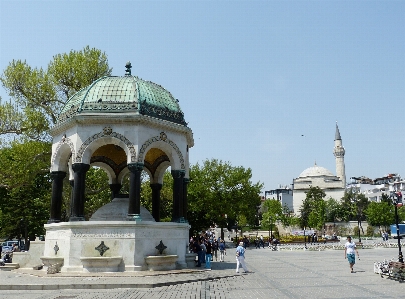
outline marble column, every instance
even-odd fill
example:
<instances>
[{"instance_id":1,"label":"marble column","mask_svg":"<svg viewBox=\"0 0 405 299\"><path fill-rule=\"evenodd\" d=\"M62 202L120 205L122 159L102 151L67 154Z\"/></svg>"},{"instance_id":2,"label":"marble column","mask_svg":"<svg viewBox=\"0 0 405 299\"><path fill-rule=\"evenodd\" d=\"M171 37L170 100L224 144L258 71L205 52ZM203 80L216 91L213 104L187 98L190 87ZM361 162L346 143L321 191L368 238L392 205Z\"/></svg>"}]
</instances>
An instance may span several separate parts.
<instances>
[{"instance_id":1,"label":"marble column","mask_svg":"<svg viewBox=\"0 0 405 299\"><path fill-rule=\"evenodd\" d=\"M84 214L84 210L85 188L85 180L86 172L89 170L90 166L89 164L79 163L75 163L71 165L74 172L74 182L73 193L72 212L70 216L69 221L85 221Z\"/></svg>"},{"instance_id":2,"label":"marble column","mask_svg":"<svg viewBox=\"0 0 405 299\"><path fill-rule=\"evenodd\" d=\"M50 174L52 181L52 193L50 211L50 218L47 223L56 223L61 221L61 216L62 198L63 184L63 180L66 176L66 172L60 171L54 171Z\"/></svg>"},{"instance_id":3,"label":"marble column","mask_svg":"<svg viewBox=\"0 0 405 299\"><path fill-rule=\"evenodd\" d=\"M130 172L129 200L128 215L128 220L141 220L140 213L140 201L141 179L141 173L143 169L144 163L131 163L127 165Z\"/></svg>"},{"instance_id":4,"label":"marble column","mask_svg":"<svg viewBox=\"0 0 405 299\"><path fill-rule=\"evenodd\" d=\"M162 184L156 183L152 184L150 184L150 186L152 190L152 215L156 222L160 222L160 192L162 188Z\"/></svg>"},{"instance_id":5,"label":"marble column","mask_svg":"<svg viewBox=\"0 0 405 299\"><path fill-rule=\"evenodd\" d=\"M185 171L183 170L172 170L171 173L173 177L173 205L172 222L184 222L183 205L183 180L185 175Z\"/></svg>"}]
</instances>

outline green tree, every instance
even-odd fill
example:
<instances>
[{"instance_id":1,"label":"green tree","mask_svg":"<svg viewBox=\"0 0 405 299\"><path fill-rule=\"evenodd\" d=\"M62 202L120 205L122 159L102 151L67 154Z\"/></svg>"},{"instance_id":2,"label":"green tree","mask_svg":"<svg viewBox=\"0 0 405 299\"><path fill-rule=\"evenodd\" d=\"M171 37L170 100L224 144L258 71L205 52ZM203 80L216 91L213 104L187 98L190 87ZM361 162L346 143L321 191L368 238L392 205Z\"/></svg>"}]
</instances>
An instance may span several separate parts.
<instances>
[{"instance_id":1,"label":"green tree","mask_svg":"<svg viewBox=\"0 0 405 299\"><path fill-rule=\"evenodd\" d=\"M48 129L56 123L58 113L66 102L74 93L87 86L100 77L110 75L113 70L109 68L106 54L97 49L86 46L82 51L71 51L67 54L61 54L55 55L48 65L46 70L31 67L26 61L18 60L13 60L0 76L0 80L11 98L10 102L0 103L0 135L7 135L22 136L30 139L50 141L50 137L47 133Z\"/></svg>"},{"instance_id":2,"label":"green tree","mask_svg":"<svg viewBox=\"0 0 405 299\"><path fill-rule=\"evenodd\" d=\"M241 166L234 167L227 162L214 159L211 160L205 160L202 165L197 164L190 166L190 177L191 181L188 188L188 220L192 227L193 232L196 233L211 226L216 224L222 228L227 226L230 227L238 224L244 217L247 223L253 225L256 221L256 210L261 201L259 195L263 184L251 182L252 173L250 168L246 169Z\"/></svg>"},{"instance_id":3,"label":"green tree","mask_svg":"<svg viewBox=\"0 0 405 299\"><path fill-rule=\"evenodd\" d=\"M333 198L330 198L325 202L326 206L325 204L326 221L329 222L336 222L336 220L340 218L341 211L341 207L338 201Z\"/></svg>"},{"instance_id":4,"label":"green tree","mask_svg":"<svg viewBox=\"0 0 405 299\"><path fill-rule=\"evenodd\" d=\"M263 205L263 207L265 211L263 214L262 219L262 228L266 229L271 230L275 229L276 223L276 222L280 220L281 221L284 217L283 208L280 201L279 201L275 199L269 199L271 200L266 200Z\"/></svg>"},{"instance_id":5,"label":"green tree","mask_svg":"<svg viewBox=\"0 0 405 299\"><path fill-rule=\"evenodd\" d=\"M324 191L317 186L315 187L311 186L306 193L306 197L300 209L300 225L302 228L307 227L317 228L321 228L325 221L325 207L324 198L326 195Z\"/></svg>"},{"instance_id":6,"label":"green tree","mask_svg":"<svg viewBox=\"0 0 405 299\"><path fill-rule=\"evenodd\" d=\"M385 201L383 201L378 203L376 202L372 202L368 205L367 209L363 212L365 213L368 224L372 226L384 226L385 230L387 230L387 227L395 222L394 213L394 206Z\"/></svg>"}]
</instances>

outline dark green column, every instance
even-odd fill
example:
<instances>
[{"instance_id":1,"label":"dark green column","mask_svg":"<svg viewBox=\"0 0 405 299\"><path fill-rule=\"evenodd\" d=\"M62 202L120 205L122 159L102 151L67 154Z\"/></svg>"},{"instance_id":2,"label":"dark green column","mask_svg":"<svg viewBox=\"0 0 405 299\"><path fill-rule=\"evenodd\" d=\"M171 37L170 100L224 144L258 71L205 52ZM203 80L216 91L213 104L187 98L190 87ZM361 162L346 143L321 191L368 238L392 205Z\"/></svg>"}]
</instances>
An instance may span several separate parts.
<instances>
[{"instance_id":1,"label":"dark green column","mask_svg":"<svg viewBox=\"0 0 405 299\"><path fill-rule=\"evenodd\" d=\"M160 222L160 192L162 188L162 184L156 183L152 184L150 184L150 186L152 190L152 215L156 222Z\"/></svg>"},{"instance_id":2,"label":"dark green column","mask_svg":"<svg viewBox=\"0 0 405 299\"><path fill-rule=\"evenodd\" d=\"M127 165L130 172L130 177L129 196L128 219L131 220L140 220L140 201L141 173L143 169L144 163L131 163Z\"/></svg>"},{"instance_id":3,"label":"dark green column","mask_svg":"<svg viewBox=\"0 0 405 299\"><path fill-rule=\"evenodd\" d=\"M173 203L172 222L184 222L183 209L183 180L185 175L185 171L183 170L172 170L171 173L173 177Z\"/></svg>"},{"instance_id":4,"label":"dark green column","mask_svg":"<svg viewBox=\"0 0 405 299\"><path fill-rule=\"evenodd\" d=\"M61 221L61 214L62 200L63 180L66 176L66 172L60 171L54 171L50 174L52 181L52 193L50 211L50 218L47 223L56 223Z\"/></svg>"},{"instance_id":5,"label":"dark green column","mask_svg":"<svg viewBox=\"0 0 405 299\"><path fill-rule=\"evenodd\" d=\"M187 220L188 204L187 199L188 185L190 181L188 178L184 178L183 181L183 216L187 223Z\"/></svg>"},{"instance_id":6,"label":"dark green column","mask_svg":"<svg viewBox=\"0 0 405 299\"><path fill-rule=\"evenodd\" d=\"M84 210L85 180L86 172L89 170L90 166L89 164L80 163L76 163L71 165L74 172L73 200L72 207L72 212L70 216L69 221L85 221L84 214Z\"/></svg>"},{"instance_id":7,"label":"dark green column","mask_svg":"<svg viewBox=\"0 0 405 299\"><path fill-rule=\"evenodd\" d=\"M120 190L122 187L122 185L120 184L110 184L109 187L110 185L111 195L111 202L116 196L117 195L118 195Z\"/></svg>"}]
</instances>

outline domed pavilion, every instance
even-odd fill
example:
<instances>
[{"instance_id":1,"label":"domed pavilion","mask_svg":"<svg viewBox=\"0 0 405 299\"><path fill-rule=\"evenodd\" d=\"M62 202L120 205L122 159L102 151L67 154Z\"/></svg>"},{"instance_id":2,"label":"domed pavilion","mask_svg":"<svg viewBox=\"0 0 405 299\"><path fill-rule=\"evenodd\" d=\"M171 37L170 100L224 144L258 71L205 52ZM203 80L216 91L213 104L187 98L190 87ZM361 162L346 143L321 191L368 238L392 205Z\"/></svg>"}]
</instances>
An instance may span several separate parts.
<instances>
[{"instance_id":1,"label":"domed pavilion","mask_svg":"<svg viewBox=\"0 0 405 299\"><path fill-rule=\"evenodd\" d=\"M135 271L148 269L145 257L156 255L158 246L165 248L163 254L178 256L176 267L186 267L185 257L189 228L187 221L187 185L189 181L189 150L194 144L192 131L187 125L178 100L168 91L158 84L131 75L131 64L127 62L125 76L108 76L100 78L75 94L67 101L59 115L57 123L50 131L53 139L51 165L52 191L50 218L45 227L47 232L43 259L48 261L57 257L63 260L62 271L95 271L88 268L88 260L100 255L121 260L115 271ZM85 221L84 211L85 199L86 173L93 166L100 167L107 173L111 192L111 202L98 210L89 221ZM173 209L171 222L160 222L160 191L162 187L164 173L170 167L173 178ZM149 175L152 192L152 209L151 213L140 205L141 175L142 170ZM63 180L68 177L72 190L70 202L69 222L62 222L61 215ZM129 177L129 194L120 194L124 179ZM104 246L109 249L102 254L96 251ZM102 272L102 267L97 269Z\"/></svg>"}]
</instances>

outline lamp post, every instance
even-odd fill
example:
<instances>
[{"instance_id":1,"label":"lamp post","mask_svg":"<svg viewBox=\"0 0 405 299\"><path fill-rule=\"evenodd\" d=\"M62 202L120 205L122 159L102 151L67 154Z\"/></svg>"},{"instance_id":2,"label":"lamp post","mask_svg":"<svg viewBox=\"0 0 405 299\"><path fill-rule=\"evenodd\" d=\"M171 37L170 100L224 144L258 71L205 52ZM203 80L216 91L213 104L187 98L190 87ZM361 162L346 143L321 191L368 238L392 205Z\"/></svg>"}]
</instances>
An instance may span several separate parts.
<instances>
[{"instance_id":1,"label":"lamp post","mask_svg":"<svg viewBox=\"0 0 405 299\"><path fill-rule=\"evenodd\" d=\"M397 210L399 202L400 203L402 203L402 196L401 192L391 192L391 198L395 208L395 217L397 233L398 245L399 252L398 259L399 262L403 263L403 257L401 249L401 244L400 240L401 240L400 234L399 223L398 210Z\"/></svg>"},{"instance_id":2,"label":"lamp post","mask_svg":"<svg viewBox=\"0 0 405 299\"><path fill-rule=\"evenodd\" d=\"M357 217L358 233L359 243L361 243L361 237L360 233L361 225L361 217L359 208L358 203L358 199L355 193L353 193L353 195L352 202L356 205Z\"/></svg>"}]
</instances>

